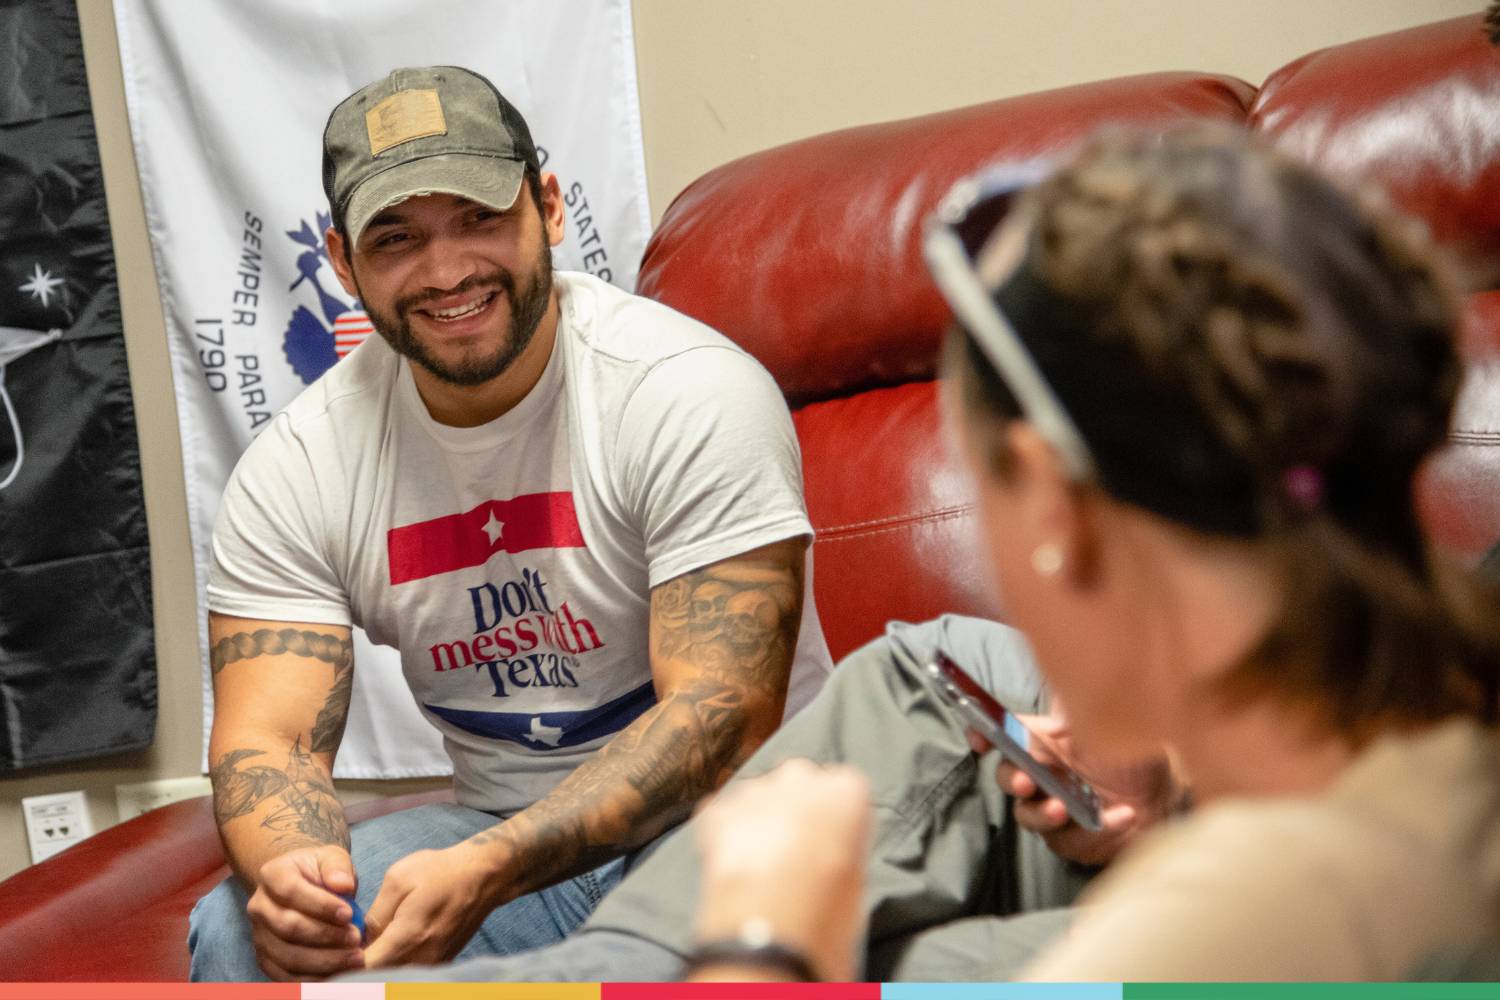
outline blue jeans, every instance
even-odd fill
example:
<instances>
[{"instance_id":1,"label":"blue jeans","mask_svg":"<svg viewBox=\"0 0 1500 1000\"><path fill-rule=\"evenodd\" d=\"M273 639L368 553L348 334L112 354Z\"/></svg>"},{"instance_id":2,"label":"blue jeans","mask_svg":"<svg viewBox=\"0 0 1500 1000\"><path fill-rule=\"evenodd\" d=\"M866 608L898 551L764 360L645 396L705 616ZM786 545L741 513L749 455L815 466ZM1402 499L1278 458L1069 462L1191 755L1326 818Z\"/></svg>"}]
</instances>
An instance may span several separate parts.
<instances>
[{"instance_id":1,"label":"blue jeans","mask_svg":"<svg viewBox=\"0 0 1500 1000\"><path fill-rule=\"evenodd\" d=\"M517 899L493 911L467 945L458 953L457 960L512 954L560 941L587 918L603 896L621 880L626 861L620 859L561 883ZM449 847L497 823L493 815L454 804L438 804L394 813L353 825L351 829L352 857L358 878L357 901L366 911L376 898L386 870L399 859L418 850ZM194 981L266 981L256 960L246 908L248 896L242 884L232 876L196 903L189 920L190 978Z\"/></svg>"}]
</instances>

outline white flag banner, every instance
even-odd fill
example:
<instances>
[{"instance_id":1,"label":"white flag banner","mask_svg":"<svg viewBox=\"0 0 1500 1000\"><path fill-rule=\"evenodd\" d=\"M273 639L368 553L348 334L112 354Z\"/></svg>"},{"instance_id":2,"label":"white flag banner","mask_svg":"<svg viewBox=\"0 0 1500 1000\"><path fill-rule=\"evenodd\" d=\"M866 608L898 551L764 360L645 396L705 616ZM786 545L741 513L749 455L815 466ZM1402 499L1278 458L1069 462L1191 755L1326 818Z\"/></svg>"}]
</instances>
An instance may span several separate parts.
<instances>
[{"instance_id":1,"label":"white flag banner","mask_svg":"<svg viewBox=\"0 0 1500 1000\"><path fill-rule=\"evenodd\" d=\"M527 118L545 169L559 174L568 216L568 238L554 253L557 267L588 271L630 290L650 228L629 0L508 0L504 3L392 0L114 0L130 121L169 337L187 483L187 497L199 596L200 646L207 664L206 618L202 599L213 520L227 478L242 450L275 413L372 331L366 317L333 276L322 237L329 220L321 180L321 138L328 114L342 98L399 66L460 65L486 75ZM353 703L335 774L342 777L381 778L447 774L451 769L436 731L422 719L403 681L398 656L356 634ZM212 709L210 679L204 668L205 734Z\"/></svg>"}]
</instances>

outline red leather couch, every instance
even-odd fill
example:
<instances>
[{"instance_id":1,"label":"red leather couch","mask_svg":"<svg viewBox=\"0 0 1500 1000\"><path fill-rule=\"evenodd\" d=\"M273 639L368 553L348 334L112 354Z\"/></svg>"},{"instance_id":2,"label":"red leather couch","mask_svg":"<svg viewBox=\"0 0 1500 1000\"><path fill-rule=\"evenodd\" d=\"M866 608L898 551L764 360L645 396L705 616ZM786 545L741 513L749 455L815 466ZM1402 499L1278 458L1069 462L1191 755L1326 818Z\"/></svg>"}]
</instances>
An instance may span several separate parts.
<instances>
[{"instance_id":1,"label":"red leather couch","mask_svg":"<svg viewBox=\"0 0 1500 1000\"><path fill-rule=\"evenodd\" d=\"M1500 261L1500 52L1488 44L1476 15L1315 52L1274 73L1259 89L1234 78L1198 73L1165 73L1090 84L902 121L832 133L746 157L701 177L674 202L646 251L639 290L710 323L755 353L777 378L792 406L803 449L808 504L815 527L816 599L835 656L874 636L888 618L922 619L945 611L988 612L979 563L969 543L971 510L964 480L944 451L935 404L934 357L948 316L919 262L921 220L955 178L993 162L1062 152L1102 125L1160 127L1199 117L1240 124L1350 182L1376 185L1478 261ZM207 799L166 807L116 827L0 885L0 978L15 980L154 980L184 977L186 918L193 901L225 874ZM1437 538L1460 552L1475 556L1500 536L1500 366L1485 361L1500 345L1500 290L1472 296L1465 334L1477 363L1447 451L1434 463L1423 484L1423 507ZM414 802L409 798L350 810L355 818Z\"/></svg>"}]
</instances>

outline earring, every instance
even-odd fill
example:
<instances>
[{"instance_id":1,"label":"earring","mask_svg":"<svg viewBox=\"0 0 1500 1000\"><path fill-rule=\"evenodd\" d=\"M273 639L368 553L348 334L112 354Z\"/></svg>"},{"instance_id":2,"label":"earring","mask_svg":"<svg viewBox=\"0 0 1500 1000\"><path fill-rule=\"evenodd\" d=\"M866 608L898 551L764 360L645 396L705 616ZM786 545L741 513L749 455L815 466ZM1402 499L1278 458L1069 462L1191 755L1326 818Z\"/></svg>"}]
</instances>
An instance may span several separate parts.
<instances>
[{"instance_id":1,"label":"earring","mask_svg":"<svg viewBox=\"0 0 1500 1000\"><path fill-rule=\"evenodd\" d=\"M1045 543L1036 547L1031 556L1031 561L1033 568L1040 576L1047 577L1055 576L1063 567L1064 559L1061 547L1054 543Z\"/></svg>"}]
</instances>

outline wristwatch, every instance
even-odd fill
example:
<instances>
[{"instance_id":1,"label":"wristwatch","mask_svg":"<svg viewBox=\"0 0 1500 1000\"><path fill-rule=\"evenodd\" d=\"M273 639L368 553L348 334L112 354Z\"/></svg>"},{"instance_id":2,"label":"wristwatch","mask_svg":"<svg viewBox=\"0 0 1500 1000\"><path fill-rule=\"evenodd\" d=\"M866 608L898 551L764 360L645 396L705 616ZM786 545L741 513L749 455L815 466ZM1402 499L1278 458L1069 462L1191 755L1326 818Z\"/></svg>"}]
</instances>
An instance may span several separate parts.
<instances>
[{"instance_id":1,"label":"wristwatch","mask_svg":"<svg viewBox=\"0 0 1500 1000\"><path fill-rule=\"evenodd\" d=\"M724 965L760 968L782 974L793 981L816 982L821 979L808 958L802 952L777 941L769 920L757 917L746 920L741 926L738 935L700 942L687 957L684 978L705 967Z\"/></svg>"}]
</instances>

